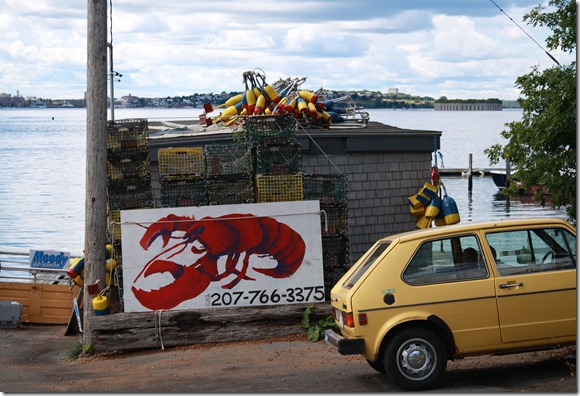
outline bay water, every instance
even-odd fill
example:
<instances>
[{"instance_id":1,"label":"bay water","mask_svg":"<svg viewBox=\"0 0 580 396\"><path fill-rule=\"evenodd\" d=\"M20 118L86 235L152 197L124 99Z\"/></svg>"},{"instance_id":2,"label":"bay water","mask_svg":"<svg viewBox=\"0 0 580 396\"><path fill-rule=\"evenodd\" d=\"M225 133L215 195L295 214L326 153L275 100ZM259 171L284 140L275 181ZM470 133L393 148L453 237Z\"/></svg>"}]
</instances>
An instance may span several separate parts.
<instances>
[{"instance_id":1,"label":"bay water","mask_svg":"<svg viewBox=\"0 0 580 396\"><path fill-rule=\"evenodd\" d=\"M82 252L84 244L85 172L86 154L86 109L50 108L26 109L0 109L0 248L43 249ZM504 143L500 135L505 123L521 120L522 110L506 110L499 112L449 112L429 110L403 110L369 109L370 119L400 128L443 131L440 150L443 156L438 158L438 167L453 168L468 168L469 153L473 154L473 168L489 168L489 162L482 151L495 143ZM474 176L472 192L468 191L467 176L443 176L447 192L457 203L462 222L522 217L551 217L566 218L565 211L537 205L528 197L509 199L501 194L489 176ZM115 109L115 119L138 118L179 121L198 117L202 109Z\"/></svg>"}]
</instances>

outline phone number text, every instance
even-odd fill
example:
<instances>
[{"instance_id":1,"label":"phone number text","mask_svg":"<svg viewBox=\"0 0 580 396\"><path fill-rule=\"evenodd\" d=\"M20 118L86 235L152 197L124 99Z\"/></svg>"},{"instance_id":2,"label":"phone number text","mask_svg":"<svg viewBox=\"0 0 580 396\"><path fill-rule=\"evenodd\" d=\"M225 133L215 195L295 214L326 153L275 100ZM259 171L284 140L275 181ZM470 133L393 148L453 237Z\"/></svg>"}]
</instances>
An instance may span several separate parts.
<instances>
[{"instance_id":1,"label":"phone number text","mask_svg":"<svg viewBox=\"0 0 580 396\"><path fill-rule=\"evenodd\" d=\"M324 301L324 290L323 286L314 286L312 287L300 287L288 288L283 291L278 291L278 289L271 290L258 290L242 291L219 293L212 293L206 296L206 304L210 306L223 306L271 304L284 303L293 303L317 301Z\"/></svg>"}]
</instances>

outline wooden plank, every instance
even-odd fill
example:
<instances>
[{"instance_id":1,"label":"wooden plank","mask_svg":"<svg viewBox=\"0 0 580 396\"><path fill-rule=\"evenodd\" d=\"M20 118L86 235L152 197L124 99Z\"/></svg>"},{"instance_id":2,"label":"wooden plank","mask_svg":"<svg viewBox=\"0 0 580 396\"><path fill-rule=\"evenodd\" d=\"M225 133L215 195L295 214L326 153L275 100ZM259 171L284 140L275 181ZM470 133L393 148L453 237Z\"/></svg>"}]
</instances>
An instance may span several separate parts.
<instances>
[{"instance_id":1,"label":"wooden plank","mask_svg":"<svg viewBox=\"0 0 580 396\"><path fill-rule=\"evenodd\" d=\"M133 350L167 347L219 342L256 340L302 333L306 331L299 326L305 309L309 305L314 306L310 318L312 322L325 318L331 314L331 307L329 303L319 303L315 304L299 304L257 307L245 307L199 310L195 311L191 310L136 313L122 313L90 318L93 329L93 347L98 351Z\"/></svg>"},{"instance_id":2,"label":"wooden plank","mask_svg":"<svg viewBox=\"0 0 580 396\"><path fill-rule=\"evenodd\" d=\"M22 322L45 324L67 324L73 305L72 301L78 293L78 288L71 289L66 285L43 284L0 282L0 300L13 301L19 302L22 306Z\"/></svg>"}]
</instances>

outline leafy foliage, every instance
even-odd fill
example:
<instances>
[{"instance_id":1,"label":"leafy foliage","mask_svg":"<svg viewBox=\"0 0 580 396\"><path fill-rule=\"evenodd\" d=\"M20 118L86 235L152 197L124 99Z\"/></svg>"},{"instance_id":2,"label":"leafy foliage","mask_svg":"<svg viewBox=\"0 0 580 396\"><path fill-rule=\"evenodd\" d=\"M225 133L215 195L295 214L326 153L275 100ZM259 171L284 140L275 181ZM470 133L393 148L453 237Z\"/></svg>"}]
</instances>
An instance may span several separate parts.
<instances>
[{"instance_id":1,"label":"leafy foliage","mask_svg":"<svg viewBox=\"0 0 580 396\"><path fill-rule=\"evenodd\" d=\"M576 223L576 61L568 65L559 65L541 71L538 66L534 66L531 72L517 78L516 85L521 91L519 102L524 112L521 121L505 124L509 129L500 133L509 142L504 146L498 143L485 150L491 165L497 164L501 158L508 159L515 170L514 175L528 189L534 185L543 185L552 196L552 205L557 208L565 207L571 223ZM553 33L546 41L548 49L558 49L571 53L576 47L576 6L573 0L551 0L549 4L557 8L554 12L546 13L544 7L538 6L523 18L531 24L550 27ZM538 191L534 199L543 204L545 200L544 192ZM515 193L514 186L506 192Z\"/></svg>"},{"instance_id":2,"label":"leafy foliage","mask_svg":"<svg viewBox=\"0 0 580 396\"><path fill-rule=\"evenodd\" d=\"M315 342L322 338L325 330L330 329L338 330L338 329L331 315L325 318L320 320L314 324L311 324L310 315L312 311L312 306L307 306L303 314L303 318L300 324L301 327L307 330L307 336L309 340Z\"/></svg>"}]
</instances>

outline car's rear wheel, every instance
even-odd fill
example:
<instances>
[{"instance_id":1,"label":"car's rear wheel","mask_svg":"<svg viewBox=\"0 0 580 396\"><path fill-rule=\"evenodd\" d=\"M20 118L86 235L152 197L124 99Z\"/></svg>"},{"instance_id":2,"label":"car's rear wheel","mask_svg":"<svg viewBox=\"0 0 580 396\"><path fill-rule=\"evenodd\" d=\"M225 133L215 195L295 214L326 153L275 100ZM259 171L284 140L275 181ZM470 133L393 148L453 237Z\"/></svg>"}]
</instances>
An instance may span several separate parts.
<instances>
[{"instance_id":1,"label":"car's rear wheel","mask_svg":"<svg viewBox=\"0 0 580 396\"><path fill-rule=\"evenodd\" d=\"M401 387L408 390L417 390L432 387L440 378L446 369L447 357L443 343L439 337L429 330L418 327L401 330L391 339L387 346L383 359L385 370L388 377Z\"/></svg>"},{"instance_id":2,"label":"car's rear wheel","mask_svg":"<svg viewBox=\"0 0 580 396\"><path fill-rule=\"evenodd\" d=\"M375 361L374 362L367 359L368 364L375 370L380 373L382 374L386 374L382 359L380 358Z\"/></svg>"}]
</instances>

